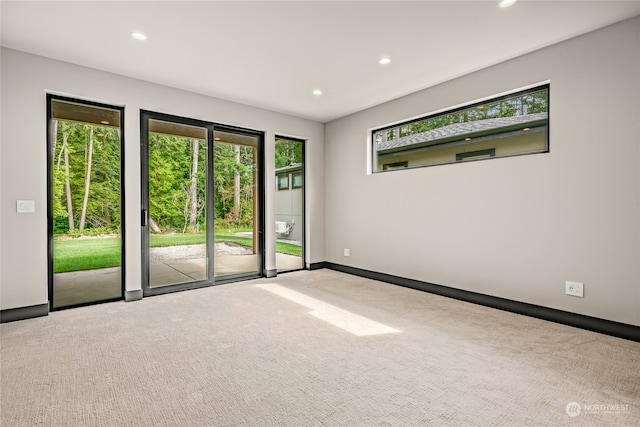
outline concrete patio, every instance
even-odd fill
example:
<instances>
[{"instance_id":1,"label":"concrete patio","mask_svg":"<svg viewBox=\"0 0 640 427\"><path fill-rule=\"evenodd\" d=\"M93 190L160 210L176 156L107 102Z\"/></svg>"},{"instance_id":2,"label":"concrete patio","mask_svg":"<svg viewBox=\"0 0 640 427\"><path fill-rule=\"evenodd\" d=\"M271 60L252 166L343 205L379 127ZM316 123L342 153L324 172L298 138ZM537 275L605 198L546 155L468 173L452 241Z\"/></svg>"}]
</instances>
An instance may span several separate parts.
<instances>
[{"instance_id":1,"label":"concrete patio","mask_svg":"<svg viewBox=\"0 0 640 427\"><path fill-rule=\"evenodd\" d=\"M121 297L120 267L92 270L54 274L54 307L61 307L117 298ZM205 279L206 269L206 258L191 259L150 263L150 287L156 287L191 282ZM238 255L216 256L215 261L215 277L221 277L233 274L256 271L257 255ZM276 264L279 272L303 268L301 257L286 254L276 253Z\"/></svg>"}]
</instances>

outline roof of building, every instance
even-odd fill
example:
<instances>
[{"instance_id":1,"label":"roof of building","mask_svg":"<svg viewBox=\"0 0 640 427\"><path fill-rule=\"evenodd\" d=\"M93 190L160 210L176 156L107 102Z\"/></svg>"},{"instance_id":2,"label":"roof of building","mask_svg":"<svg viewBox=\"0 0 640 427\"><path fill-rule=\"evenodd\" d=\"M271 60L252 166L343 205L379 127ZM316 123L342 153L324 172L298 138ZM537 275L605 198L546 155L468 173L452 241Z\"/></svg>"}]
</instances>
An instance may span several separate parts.
<instances>
[{"instance_id":1,"label":"roof of building","mask_svg":"<svg viewBox=\"0 0 640 427\"><path fill-rule=\"evenodd\" d=\"M275 169L275 173L279 173L287 171L293 171L298 169L302 169L302 163L294 163L296 164L291 164L286 166Z\"/></svg>"},{"instance_id":2,"label":"roof of building","mask_svg":"<svg viewBox=\"0 0 640 427\"><path fill-rule=\"evenodd\" d=\"M497 131L500 129L523 125L543 120L547 120L548 116L546 112L518 116L479 120L449 125L436 129L402 137L377 144L376 151L385 151L428 142L433 146L436 141L460 137L478 132Z\"/></svg>"}]
</instances>

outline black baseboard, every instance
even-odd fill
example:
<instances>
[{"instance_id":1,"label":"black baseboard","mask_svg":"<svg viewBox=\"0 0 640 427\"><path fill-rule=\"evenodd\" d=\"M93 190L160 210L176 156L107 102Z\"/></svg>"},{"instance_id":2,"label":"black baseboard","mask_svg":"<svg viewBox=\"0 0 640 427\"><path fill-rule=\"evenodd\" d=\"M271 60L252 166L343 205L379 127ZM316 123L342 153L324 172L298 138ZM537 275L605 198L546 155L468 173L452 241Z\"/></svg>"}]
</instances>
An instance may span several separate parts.
<instances>
[{"instance_id":1,"label":"black baseboard","mask_svg":"<svg viewBox=\"0 0 640 427\"><path fill-rule=\"evenodd\" d=\"M324 262L324 267L333 270L431 293L472 303L515 313L600 333L637 342L640 342L640 327L636 326L550 308L497 297L406 278L328 262Z\"/></svg>"},{"instance_id":2,"label":"black baseboard","mask_svg":"<svg viewBox=\"0 0 640 427\"><path fill-rule=\"evenodd\" d=\"M316 270L326 268L332 268L328 266L333 263L323 262L318 262L316 263L310 263L308 269L311 270Z\"/></svg>"},{"instance_id":3,"label":"black baseboard","mask_svg":"<svg viewBox=\"0 0 640 427\"><path fill-rule=\"evenodd\" d=\"M47 316L49 312L49 303L25 307L21 307L12 309L0 310L0 323L4 323L33 318L38 317Z\"/></svg>"},{"instance_id":4,"label":"black baseboard","mask_svg":"<svg viewBox=\"0 0 640 427\"><path fill-rule=\"evenodd\" d=\"M127 291L125 293L125 301L128 302L140 300L143 298L143 292L142 288L137 290Z\"/></svg>"}]
</instances>

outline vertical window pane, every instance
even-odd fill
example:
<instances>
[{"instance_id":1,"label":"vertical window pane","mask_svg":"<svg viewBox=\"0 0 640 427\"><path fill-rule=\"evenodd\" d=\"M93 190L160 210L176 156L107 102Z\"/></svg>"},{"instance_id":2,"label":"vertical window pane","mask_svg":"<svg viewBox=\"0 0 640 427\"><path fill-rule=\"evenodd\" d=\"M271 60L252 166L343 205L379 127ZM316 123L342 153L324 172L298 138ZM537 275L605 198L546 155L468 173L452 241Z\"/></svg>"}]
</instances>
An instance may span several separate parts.
<instances>
[{"instance_id":1,"label":"vertical window pane","mask_svg":"<svg viewBox=\"0 0 640 427\"><path fill-rule=\"evenodd\" d=\"M289 189L289 176L288 174L285 174L277 176L277 186L278 190L285 190Z\"/></svg>"},{"instance_id":2,"label":"vertical window pane","mask_svg":"<svg viewBox=\"0 0 640 427\"><path fill-rule=\"evenodd\" d=\"M294 188L298 188L302 187L303 183L302 173L301 172L297 172L292 174L292 187Z\"/></svg>"},{"instance_id":3,"label":"vertical window pane","mask_svg":"<svg viewBox=\"0 0 640 427\"><path fill-rule=\"evenodd\" d=\"M122 298L122 235L121 182L121 110L50 97L51 129L49 137L51 182L50 205L52 221L51 227L52 233L52 308L57 308Z\"/></svg>"},{"instance_id":4,"label":"vertical window pane","mask_svg":"<svg viewBox=\"0 0 640 427\"><path fill-rule=\"evenodd\" d=\"M206 128L175 122L151 119L149 123L148 148L148 170L149 206L148 213L149 241L149 287L155 287L207 280L206 197L207 159Z\"/></svg>"},{"instance_id":5,"label":"vertical window pane","mask_svg":"<svg viewBox=\"0 0 640 427\"><path fill-rule=\"evenodd\" d=\"M215 130L214 165L215 235L215 277L225 277L259 272L260 260L259 232L260 198L258 193L259 183L258 152L260 145L260 137L230 131Z\"/></svg>"},{"instance_id":6,"label":"vertical window pane","mask_svg":"<svg viewBox=\"0 0 640 427\"><path fill-rule=\"evenodd\" d=\"M305 266L303 256L304 220L304 142L285 138L276 138L275 151L276 179L278 183L278 190L275 195L275 221L276 243L276 267L278 272L301 269ZM289 186L289 176L291 181Z\"/></svg>"}]
</instances>

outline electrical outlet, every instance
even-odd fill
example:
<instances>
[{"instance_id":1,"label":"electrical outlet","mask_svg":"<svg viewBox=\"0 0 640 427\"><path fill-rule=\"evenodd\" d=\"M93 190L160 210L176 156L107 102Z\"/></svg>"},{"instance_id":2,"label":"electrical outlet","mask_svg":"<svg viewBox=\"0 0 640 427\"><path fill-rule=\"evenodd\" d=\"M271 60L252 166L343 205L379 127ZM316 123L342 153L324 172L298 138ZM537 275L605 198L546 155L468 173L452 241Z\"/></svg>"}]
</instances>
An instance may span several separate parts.
<instances>
[{"instance_id":1,"label":"electrical outlet","mask_svg":"<svg viewBox=\"0 0 640 427\"><path fill-rule=\"evenodd\" d=\"M566 280L565 289L565 293L572 296L583 297L584 295L584 284L579 282L567 281Z\"/></svg>"},{"instance_id":2,"label":"electrical outlet","mask_svg":"<svg viewBox=\"0 0 640 427\"><path fill-rule=\"evenodd\" d=\"M350 255L350 249L346 248L344 250L344 255L345 257L349 257Z\"/></svg>"}]
</instances>

